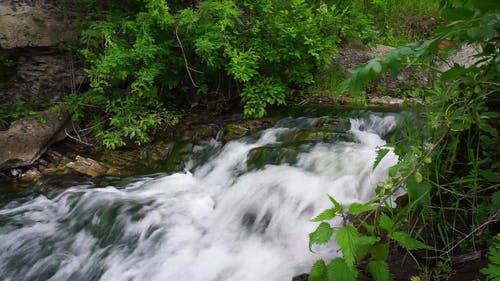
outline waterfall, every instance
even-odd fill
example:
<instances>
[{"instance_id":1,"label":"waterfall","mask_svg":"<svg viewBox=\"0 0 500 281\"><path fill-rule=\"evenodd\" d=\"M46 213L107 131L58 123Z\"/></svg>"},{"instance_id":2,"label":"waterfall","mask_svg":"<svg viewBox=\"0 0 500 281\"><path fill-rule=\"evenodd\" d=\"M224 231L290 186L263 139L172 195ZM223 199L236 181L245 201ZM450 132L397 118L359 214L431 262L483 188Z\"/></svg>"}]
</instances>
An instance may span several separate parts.
<instances>
[{"instance_id":1,"label":"waterfall","mask_svg":"<svg viewBox=\"0 0 500 281\"><path fill-rule=\"evenodd\" d=\"M40 195L28 200L13 200L0 208L0 280L86 280L121 281L125 280L200 281L290 281L294 276L308 271L316 259L339 256L338 248L333 242L324 246L315 246L312 253L308 247L308 235L318 225L309 220L331 205L326 195L331 195L344 205L366 201L373 197L375 187L386 178L388 168L397 162L397 156L391 151L373 171L373 165L377 148L385 144L385 137L395 130L400 115L389 113L372 113L350 120L350 130L339 137L322 137L319 141L308 138L298 141L297 133L316 128L319 118L286 118L270 128L251 136L222 145L215 141L195 148L201 153L209 148L213 152L206 163L195 163L196 152L184 172L165 175L152 175L130 179L126 185L96 187L90 182L70 187L54 196ZM260 148L281 150L271 163L250 167L250 155L256 155ZM331 224L341 224L337 218Z\"/></svg>"}]
</instances>

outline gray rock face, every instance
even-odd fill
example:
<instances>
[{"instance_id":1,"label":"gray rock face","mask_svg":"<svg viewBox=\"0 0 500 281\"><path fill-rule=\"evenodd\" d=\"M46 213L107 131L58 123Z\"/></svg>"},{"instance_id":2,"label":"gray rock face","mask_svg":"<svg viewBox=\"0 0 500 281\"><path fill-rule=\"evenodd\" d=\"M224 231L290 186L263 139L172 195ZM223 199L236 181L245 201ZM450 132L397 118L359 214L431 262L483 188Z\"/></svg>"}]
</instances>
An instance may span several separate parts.
<instances>
[{"instance_id":1,"label":"gray rock face","mask_svg":"<svg viewBox=\"0 0 500 281\"><path fill-rule=\"evenodd\" d=\"M69 93L77 91L80 86L85 80L85 74L79 63L74 61L75 57L72 53L62 52L48 48L26 48L19 50L15 58L15 65L10 72L11 74L4 83L4 87L0 87L0 104L7 105L13 105L16 101L21 100L41 104L50 104L58 100L63 96Z\"/></svg>"},{"instance_id":2,"label":"gray rock face","mask_svg":"<svg viewBox=\"0 0 500 281\"><path fill-rule=\"evenodd\" d=\"M81 63L76 61L76 56L57 47L60 43L73 41L77 39L77 33L74 28L76 6L79 1L53 0L2 0L0 4L0 105L14 105L18 99L42 105L47 105L58 100L63 95L76 91L85 80L85 76Z\"/></svg>"},{"instance_id":3,"label":"gray rock face","mask_svg":"<svg viewBox=\"0 0 500 281\"><path fill-rule=\"evenodd\" d=\"M0 47L6 49L10 48L29 47L43 47L52 46L58 43L71 40L75 38L76 34L71 27L71 21L68 19L69 15L56 1L44 0L39 1L19 0L0 1Z\"/></svg>"},{"instance_id":4,"label":"gray rock face","mask_svg":"<svg viewBox=\"0 0 500 281\"><path fill-rule=\"evenodd\" d=\"M71 122L70 115L67 111L55 112L47 110L34 117L27 118L18 120L12 123L10 127L7 131L0 131L0 170L33 164L47 149L52 144L65 138L66 136L65 130Z\"/></svg>"}]
</instances>

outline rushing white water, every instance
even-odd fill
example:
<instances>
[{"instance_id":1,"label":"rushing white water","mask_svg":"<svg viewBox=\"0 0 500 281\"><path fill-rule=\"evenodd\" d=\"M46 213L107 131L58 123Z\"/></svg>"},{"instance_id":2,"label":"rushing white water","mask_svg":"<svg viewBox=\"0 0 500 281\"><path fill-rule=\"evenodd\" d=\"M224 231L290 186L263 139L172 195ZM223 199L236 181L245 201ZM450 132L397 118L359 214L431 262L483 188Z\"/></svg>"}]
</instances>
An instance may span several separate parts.
<instances>
[{"instance_id":1,"label":"rushing white water","mask_svg":"<svg viewBox=\"0 0 500 281\"><path fill-rule=\"evenodd\" d=\"M117 187L93 188L89 185L74 186L51 199L41 195L25 203L12 202L0 209L0 280L103 280L222 281L290 281L293 276L308 271L315 259L339 255L336 246L314 247L314 254L308 250L308 234L318 225L308 220L330 206L327 193L346 205L368 200L373 196L376 185L384 179L388 168L396 163L397 158L391 151L373 172L372 167L377 147L384 145L383 136L395 129L397 118L396 114L372 114L364 118L351 120L351 133L355 138L355 142L311 142L293 164L267 165L260 169L247 169L246 162L249 151L253 148L279 144L283 137L298 130L296 125L314 127L316 119L288 120L253 137L228 143L205 164L190 168L190 172L140 178L125 186Z\"/></svg>"}]
</instances>

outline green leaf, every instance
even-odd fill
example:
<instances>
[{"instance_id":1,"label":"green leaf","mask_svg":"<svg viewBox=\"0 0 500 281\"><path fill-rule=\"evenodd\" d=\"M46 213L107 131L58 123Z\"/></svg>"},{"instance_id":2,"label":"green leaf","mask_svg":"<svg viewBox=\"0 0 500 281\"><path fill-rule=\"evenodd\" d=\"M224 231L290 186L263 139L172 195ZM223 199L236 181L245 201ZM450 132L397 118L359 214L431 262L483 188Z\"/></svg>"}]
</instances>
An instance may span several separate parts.
<instances>
[{"instance_id":1,"label":"green leaf","mask_svg":"<svg viewBox=\"0 0 500 281\"><path fill-rule=\"evenodd\" d=\"M400 166L399 165L395 165L389 168L389 172L388 173L390 177L395 177L397 174L400 168Z\"/></svg>"},{"instance_id":2,"label":"green leaf","mask_svg":"<svg viewBox=\"0 0 500 281\"><path fill-rule=\"evenodd\" d=\"M337 231L336 238L337 243L341 247L346 264L350 268L354 268L355 261L356 257L356 253L359 248L365 245L372 245L378 241L378 237L372 236L367 236L360 234L355 227L351 226L344 226Z\"/></svg>"},{"instance_id":3,"label":"green leaf","mask_svg":"<svg viewBox=\"0 0 500 281\"><path fill-rule=\"evenodd\" d=\"M386 261L378 260L371 260L368 265L368 269L373 278L374 281L388 281L392 280L388 265Z\"/></svg>"},{"instance_id":4,"label":"green leaf","mask_svg":"<svg viewBox=\"0 0 500 281\"><path fill-rule=\"evenodd\" d=\"M431 249L431 247L427 245L422 242L415 239L407 233L401 231L397 231L389 235L390 238L394 240L402 247L408 250L427 249Z\"/></svg>"},{"instance_id":5,"label":"green leaf","mask_svg":"<svg viewBox=\"0 0 500 281\"><path fill-rule=\"evenodd\" d=\"M379 224L380 228L388 233L391 233L394 226L394 221L386 215L384 214L382 214L379 218Z\"/></svg>"},{"instance_id":6,"label":"green leaf","mask_svg":"<svg viewBox=\"0 0 500 281\"><path fill-rule=\"evenodd\" d=\"M489 262L487 267L480 270L480 272L488 277L488 280L492 280L496 281L500 280L500 234L496 234L498 235L493 238L493 242L492 245L489 249L489 255L488 253Z\"/></svg>"},{"instance_id":7,"label":"green leaf","mask_svg":"<svg viewBox=\"0 0 500 281\"><path fill-rule=\"evenodd\" d=\"M330 239L333 234L333 229L328 223L324 222L322 222L317 228L315 231L309 234L309 245L310 249L313 244L324 244L328 243Z\"/></svg>"},{"instance_id":8,"label":"green leaf","mask_svg":"<svg viewBox=\"0 0 500 281\"><path fill-rule=\"evenodd\" d=\"M333 209L328 209L324 211L311 220L311 221L315 222L319 222L320 221L333 219L337 214L336 210L332 208Z\"/></svg>"},{"instance_id":9,"label":"green leaf","mask_svg":"<svg viewBox=\"0 0 500 281\"><path fill-rule=\"evenodd\" d=\"M325 262L322 260L317 260L313 265L309 274L308 281L327 281L327 268Z\"/></svg>"},{"instance_id":10,"label":"green leaf","mask_svg":"<svg viewBox=\"0 0 500 281\"><path fill-rule=\"evenodd\" d=\"M349 267L345 260L341 258L335 258L328 264L327 269L327 276L329 281L356 281L357 279L358 273L356 269L352 267Z\"/></svg>"},{"instance_id":11,"label":"green leaf","mask_svg":"<svg viewBox=\"0 0 500 281\"><path fill-rule=\"evenodd\" d=\"M377 260L386 261L388 257L389 253L389 245L385 243L382 243L372 246L371 250L372 258L373 260Z\"/></svg>"},{"instance_id":12,"label":"green leaf","mask_svg":"<svg viewBox=\"0 0 500 281\"><path fill-rule=\"evenodd\" d=\"M359 203L352 203L349 208L349 214L354 215L368 211L378 208L378 206L372 205L370 204L372 203L367 203L363 204Z\"/></svg>"},{"instance_id":13,"label":"green leaf","mask_svg":"<svg viewBox=\"0 0 500 281\"><path fill-rule=\"evenodd\" d=\"M374 163L373 166L372 170L376 170L375 169L383 158L385 157L390 150L386 148L382 148L377 151L377 155Z\"/></svg>"},{"instance_id":14,"label":"green leaf","mask_svg":"<svg viewBox=\"0 0 500 281\"><path fill-rule=\"evenodd\" d=\"M421 183L423 179L423 178L422 174L418 171L416 171L415 174L415 179L417 183Z\"/></svg>"},{"instance_id":15,"label":"green leaf","mask_svg":"<svg viewBox=\"0 0 500 281\"><path fill-rule=\"evenodd\" d=\"M479 170L479 172L483 178L489 181L489 182L496 183L500 182L500 174L491 170Z\"/></svg>"},{"instance_id":16,"label":"green leaf","mask_svg":"<svg viewBox=\"0 0 500 281\"><path fill-rule=\"evenodd\" d=\"M375 226L372 225L367 223L364 223L363 226L368 232L369 234L374 235L375 235Z\"/></svg>"},{"instance_id":17,"label":"green leaf","mask_svg":"<svg viewBox=\"0 0 500 281\"><path fill-rule=\"evenodd\" d=\"M430 192L432 188L432 187L428 182L418 183L416 177L409 177L411 178L407 181L407 185L408 197L410 203L415 204L415 206L425 206L430 205Z\"/></svg>"},{"instance_id":18,"label":"green leaf","mask_svg":"<svg viewBox=\"0 0 500 281\"><path fill-rule=\"evenodd\" d=\"M494 209L495 207L497 211L498 210L500 209L500 191L498 191L492 194L494 195L491 196L491 200L493 207Z\"/></svg>"},{"instance_id":19,"label":"green leaf","mask_svg":"<svg viewBox=\"0 0 500 281\"><path fill-rule=\"evenodd\" d=\"M332 197L329 195L328 194L329 199L332 203L334 206L333 210L334 209L336 213L342 213L343 211L343 206L337 201Z\"/></svg>"}]
</instances>

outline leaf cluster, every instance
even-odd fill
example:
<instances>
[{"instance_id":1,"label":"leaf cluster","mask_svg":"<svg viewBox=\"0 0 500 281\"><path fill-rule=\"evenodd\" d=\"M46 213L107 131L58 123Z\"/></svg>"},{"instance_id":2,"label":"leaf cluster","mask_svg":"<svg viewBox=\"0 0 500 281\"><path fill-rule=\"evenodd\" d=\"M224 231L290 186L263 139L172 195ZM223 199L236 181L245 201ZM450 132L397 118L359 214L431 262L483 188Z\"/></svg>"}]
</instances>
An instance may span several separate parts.
<instances>
[{"instance_id":1,"label":"leaf cluster","mask_svg":"<svg viewBox=\"0 0 500 281\"><path fill-rule=\"evenodd\" d=\"M366 204L352 204L347 211L353 215L364 214L364 219L358 216L356 223L359 233L354 235L353 226L343 226L338 230L348 227L350 235L342 235L339 242L344 256L324 267L319 263L313 267L316 272L310 276L323 276L312 280L338 280L328 277L328 268L333 266L350 268L364 257L362 247L388 247L396 245L410 251L421 249L432 252L426 256L435 256L449 262L453 256L481 248L492 235L487 226L496 223L499 210L498 200L500 176L499 149L498 94L500 90L500 44L498 34L500 27L500 13L495 1L475 1L471 0L462 5L453 5L442 13L450 23L437 30L430 39L410 44L394 51L383 58L375 59L350 70L351 77L342 84L343 89L356 97L362 96L363 88L379 75L386 72L397 75L402 67L415 66L429 69L436 76L431 87L424 89L425 113L415 112L415 117L410 119L406 127L406 137L400 141L391 143L380 149L373 165L374 170L391 149L400 157L398 164L390 168L388 180L376 189L376 197ZM436 61L445 61L451 54L465 46L473 46L477 51L469 65L451 64L446 67L436 65ZM384 270L376 254L369 257L369 263L375 260L376 264L368 265L368 271L375 280L391 280L389 274L379 278ZM396 192L403 188L407 195L406 202L395 208L391 203ZM331 231L324 224L321 228L322 235L313 234L311 244L320 236L324 244ZM495 279L495 259L492 258L489 267L481 272ZM318 219L331 219L332 210L320 215ZM355 279L358 274L353 270L349 278ZM334 214L346 217L342 212ZM491 255L496 253L493 248ZM343 241L348 236L350 240Z\"/></svg>"}]
</instances>

